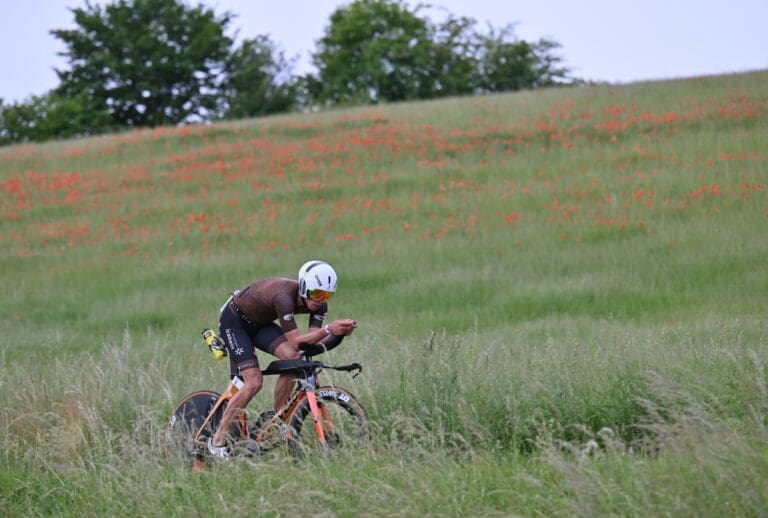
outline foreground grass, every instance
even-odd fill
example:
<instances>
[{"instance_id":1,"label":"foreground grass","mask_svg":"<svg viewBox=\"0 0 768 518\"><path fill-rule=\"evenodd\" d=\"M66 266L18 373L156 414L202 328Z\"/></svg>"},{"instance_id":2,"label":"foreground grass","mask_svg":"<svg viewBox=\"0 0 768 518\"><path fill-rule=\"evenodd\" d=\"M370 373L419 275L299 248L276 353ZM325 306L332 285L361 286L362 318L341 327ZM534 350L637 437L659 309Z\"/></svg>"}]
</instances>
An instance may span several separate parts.
<instances>
[{"instance_id":1,"label":"foreground grass","mask_svg":"<svg viewBox=\"0 0 768 518\"><path fill-rule=\"evenodd\" d=\"M295 513L443 515L518 514L522 515L671 514L758 516L768 501L764 482L768 476L766 371L768 343L752 343L749 333L759 333L762 322L711 322L707 337L728 348L700 348L698 337L681 329L647 330L627 333L626 327L605 321L594 331L607 342L564 337L535 340L523 331L507 338L507 348L484 342L475 334L457 338L439 334L421 342L383 345L385 337L358 341L328 358L329 362L355 358L366 366L362 376L354 380L338 375L326 379L351 390L365 402L375 426L373 446L360 457L316 459L298 466L282 455L215 464L198 476L191 475L189 464L170 461L162 448L162 423L181 394L200 388L223 388L227 368L208 359L202 346L186 354L211 368L193 369L174 361L176 340L148 336L154 360L147 359L147 349L135 347L130 333L98 354L70 355L49 363L42 377L35 365L4 366L0 418L3 431L0 506L13 514L226 514L253 510L281 516ZM270 386L250 405L254 411L269 405ZM554 332L579 326L570 323L546 326Z\"/></svg>"},{"instance_id":2,"label":"foreground grass","mask_svg":"<svg viewBox=\"0 0 768 518\"><path fill-rule=\"evenodd\" d=\"M479 453L468 461L425 454L412 461L384 454L340 461L323 461L311 467L294 468L275 464L255 464L244 461L216 467L196 477L143 458L119 462L125 468L119 472L109 464L96 462L58 475L54 473L3 473L3 480L14 478L13 497L6 493L0 502L11 514L40 515L63 514L73 515L135 513L143 515L224 515L254 511L269 516L301 514L367 515L450 516L538 515L559 516L632 515L760 516L768 496L762 481L767 474L765 442L746 443L738 439L727 444L706 442L698 445L694 464L689 450L652 463L622 455L599 456L577 461L556 451L532 459Z\"/></svg>"}]
</instances>

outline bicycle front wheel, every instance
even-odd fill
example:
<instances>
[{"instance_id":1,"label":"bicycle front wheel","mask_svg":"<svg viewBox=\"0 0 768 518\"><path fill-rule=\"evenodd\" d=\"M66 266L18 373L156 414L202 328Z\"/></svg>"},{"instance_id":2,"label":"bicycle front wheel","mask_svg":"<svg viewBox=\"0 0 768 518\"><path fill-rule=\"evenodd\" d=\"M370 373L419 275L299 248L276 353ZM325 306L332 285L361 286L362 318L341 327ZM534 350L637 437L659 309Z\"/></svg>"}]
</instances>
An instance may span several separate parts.
<instances>
[{"instance_id":1,"label":"bicycle front wheel","mask_svg":"<svg viewBox=\"0 0 768 518\"><path fill-rule=\"evenodd\" d=\"M320 440L315 421L311 413L309 400L305 397L294 411L289 423L289 432L286 439L289 450L298 459L312 452L345 451L356 452L367 446L369 441L369 424L365 410L351 393L336 387L320 387L315 392L320 416L319 423L323 430L324 441Z\"/></svg>"}]
</instances>

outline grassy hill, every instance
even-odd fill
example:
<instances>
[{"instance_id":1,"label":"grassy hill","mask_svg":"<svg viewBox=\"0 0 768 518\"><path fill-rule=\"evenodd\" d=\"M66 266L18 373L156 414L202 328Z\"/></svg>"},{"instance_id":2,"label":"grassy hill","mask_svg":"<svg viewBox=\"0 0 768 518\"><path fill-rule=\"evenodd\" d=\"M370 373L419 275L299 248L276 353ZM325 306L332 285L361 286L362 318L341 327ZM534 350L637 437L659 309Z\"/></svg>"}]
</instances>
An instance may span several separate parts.
<instances>
[{"instance_id":1,"label":"grassy hill","mask_svg":"<svg viewBox=\"0 0 768 518\"><path fill-rule=\"evenodd\" d=\"M0 148L0 330L0 507L12 514L227 514L251 509L276 515L304 512L333 514L758 515L767 507L768 259L768 72L661 82L565 88L255 119L233 123L147 130L85 140ZM367 370L357 379L332 378L359 396L377 427L371 451L359 459L323 459L315 465L294 466L281 458L239 461L195 475L163 458L160 437L165 418L179 397L198 388L224 389L228 367L213 361L198 338L201 328L215 325L219 308L231 290L262 276L295 276L300 264L315 257L334 264L341 278L330 317L355 317L361 328L331 359L361 361ZM250 405L255 411L270 405L271 384Z\"/></svg>"}]
</instances>

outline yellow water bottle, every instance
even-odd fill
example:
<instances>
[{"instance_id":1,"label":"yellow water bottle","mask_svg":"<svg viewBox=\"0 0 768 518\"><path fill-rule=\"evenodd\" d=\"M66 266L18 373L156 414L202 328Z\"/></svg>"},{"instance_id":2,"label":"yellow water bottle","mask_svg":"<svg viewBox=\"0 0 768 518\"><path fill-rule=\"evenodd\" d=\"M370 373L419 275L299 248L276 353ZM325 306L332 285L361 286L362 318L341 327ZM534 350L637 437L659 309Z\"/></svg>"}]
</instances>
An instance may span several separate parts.
<instances>
[{"instance_id":1,"label":"yellow water bottle","mask_svg":"<svg viewBox=\"0 0 768 518\"><path fill-rule=\"evenodd\" d=\"M204 341L211 351L216 360L220 360L227 356L227 353L223 341L210 329L207 328L203 330L202 335Z\"/></svg>"}]
</instances>

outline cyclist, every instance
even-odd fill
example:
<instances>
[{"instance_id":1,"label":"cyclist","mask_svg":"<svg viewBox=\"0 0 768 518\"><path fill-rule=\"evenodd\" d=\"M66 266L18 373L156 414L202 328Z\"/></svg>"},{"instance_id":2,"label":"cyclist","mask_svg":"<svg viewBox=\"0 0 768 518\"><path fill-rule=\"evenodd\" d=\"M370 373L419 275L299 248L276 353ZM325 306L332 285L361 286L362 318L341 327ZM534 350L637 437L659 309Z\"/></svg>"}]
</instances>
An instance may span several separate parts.
<instances>
[{"instance_id":1,"label":"cyclist","mask_svg":"<svg viewBox=\"0 0 768 518\"><path fill-rule=\"evenodd\" d=\"M217 457L227 458L226 436L233 418L239 410L243 410L263 386L263 378L255 352L256 348L284 360L300 358L299 346L300 342L336 344L354 331L356 324L352 319L335 320L329 324L324 324L328 308L327 303L337 289L337 273L328 263L317 260L307 261L300 269L297 280L282 278L269 278L258 280L242 290L236 290L222 307L219 324L220 335L224 341L230 358L231 375L240 377L244 383L228 404L214 434L207 442L208 451ZM276 383L274 397L274 407L277 411L289 400L294 378L290 375L280 375ZM309 314L308 332L301 334L295 320L296 314Z\"/></svg>"}]
</instances>

